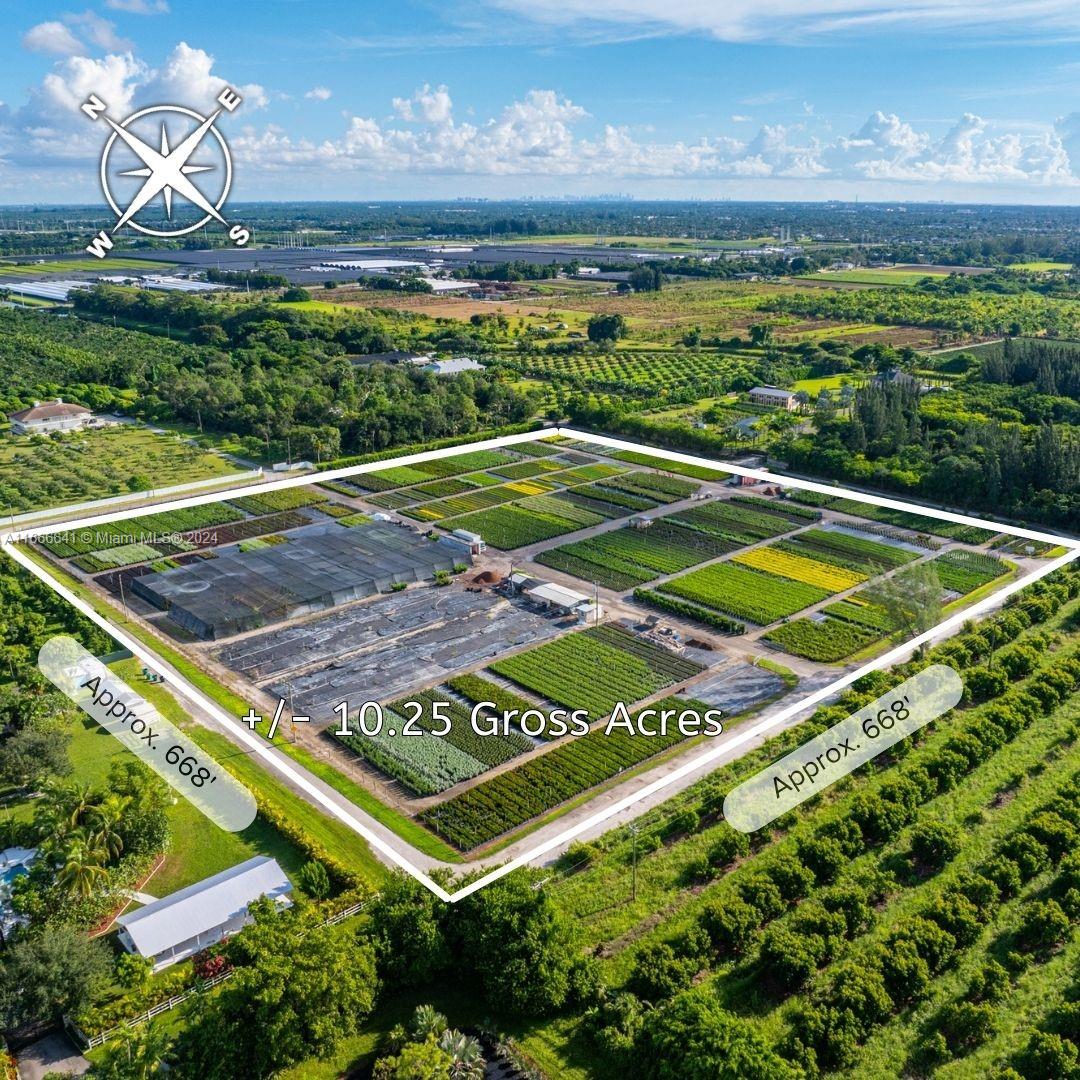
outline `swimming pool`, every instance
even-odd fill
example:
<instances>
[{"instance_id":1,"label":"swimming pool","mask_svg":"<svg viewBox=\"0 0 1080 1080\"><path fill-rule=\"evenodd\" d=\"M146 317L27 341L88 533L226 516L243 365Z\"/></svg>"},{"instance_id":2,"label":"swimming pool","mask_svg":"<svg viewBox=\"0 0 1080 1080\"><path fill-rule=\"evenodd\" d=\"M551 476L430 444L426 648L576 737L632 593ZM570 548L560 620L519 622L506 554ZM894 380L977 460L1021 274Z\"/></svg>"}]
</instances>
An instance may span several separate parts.
<instances>
[{"instance_id":1,"label":"swimming pool","mask_svg":"<svg viewBox=\"0 0 1080 1080\"><path fill-rule=\"evenodd\" d=\"M29 875L26 866L19 864L0 871L0 893L10 888L16 877Z\"/></svg>"},{"instance_id":2,"label":"swimming pool","mask_svg":"<svg viewBox=\"0 0 1080 1080\"><path fill-rule=\"evenodd\" d=\"M17 878L28 875L30 865L36 857L37 853L35 849L10 848L0 854L0 931L5 936L18 925L25 923L25 918L14 911L10 902L12 885Z\"/></svg>"}]
</instances>

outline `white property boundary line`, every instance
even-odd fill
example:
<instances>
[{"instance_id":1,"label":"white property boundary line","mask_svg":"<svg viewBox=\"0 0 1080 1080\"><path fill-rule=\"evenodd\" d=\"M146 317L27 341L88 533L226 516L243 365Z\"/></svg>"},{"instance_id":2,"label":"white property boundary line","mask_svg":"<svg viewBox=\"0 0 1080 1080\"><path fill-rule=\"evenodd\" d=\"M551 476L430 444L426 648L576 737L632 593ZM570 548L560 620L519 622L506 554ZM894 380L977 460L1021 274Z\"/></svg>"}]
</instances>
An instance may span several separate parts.
<instances>
[{"instance_id":1,"label":"white property boundary line","mask_svg":"<svg viewBox=\"0 0 1080 1080\"><path fill-rule=\"evenodd\" d=\"M855 682L859 678L906 656L910 651L1000 603L1005 598L1080 557L1080 541L796 478L562 427L543 429L317 473L160 504L127 512L107 514L2 535L2 545L7 554L158 673L181 683L184 695L230 731L271 767L363 838L389 860L448 903L458 901L701 768L731 750L746 743ZM451 893L441 886L360 821L296 771L280 752L243 726L179 674L169 669L154 651L109 621L17 548L14 542L49 533L82 529L159 512L334 479L486 449L496 449L551 436L560 435L616 449L632 450L666 460L724 471L786 486L843 497L941 520L975 526L1068 548L1067 553L991 594L934 627L747 728L717 742L709 751L683 763L679 768Z\"/></svg>"}]
</instances>

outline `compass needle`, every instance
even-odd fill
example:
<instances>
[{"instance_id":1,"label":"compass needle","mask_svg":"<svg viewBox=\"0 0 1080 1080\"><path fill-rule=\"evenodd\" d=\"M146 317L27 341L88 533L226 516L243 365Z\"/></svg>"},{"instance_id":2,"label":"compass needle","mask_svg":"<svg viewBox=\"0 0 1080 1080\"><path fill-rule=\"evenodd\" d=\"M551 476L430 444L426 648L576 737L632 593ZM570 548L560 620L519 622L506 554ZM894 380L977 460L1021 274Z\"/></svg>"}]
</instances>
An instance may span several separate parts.
<instances>
[{"instance_id":1,"label":"compass needle","mask_svg":"<svg viewBox=\"0 0 1080 1080\"><path fill-rule=\"evenodd\" d=\"M181 106L155 106L136 112L120 123L105 115L103 106L91 118L101 117L113 132L101 160L101 180L108 202L117 215L114 233L126 225L150 235L163 236L182 235L200 227L212 218L228 228L229 224L219 210L227 197L232 178L232 164L228 147L215 125L224 110L219 108L207 117ZM194 224L162 231L138 223L134 218L160 194L166 217L172 222L174 197L178 195L206 216ZM144 181L123 210L109 190L109 152L118 140L138 159L138 167L116 170L112 175L140 179ZM207 194L189 177L223 168L223 180L220 193L215 199ZM210 134L220 149L222 162L201 164L190 160ZM148 141L131 129L133 123L156 113L161 123ZM174 120L161 118L177 114L195 121L195 126L174 145L177 129L168 130ZM239 245L247 243L251 233L240 225L230 228L230 238ZM219 95L219 101L231 112L240 99L233 93L228 104Z\"/></svg>"}]
</instances>

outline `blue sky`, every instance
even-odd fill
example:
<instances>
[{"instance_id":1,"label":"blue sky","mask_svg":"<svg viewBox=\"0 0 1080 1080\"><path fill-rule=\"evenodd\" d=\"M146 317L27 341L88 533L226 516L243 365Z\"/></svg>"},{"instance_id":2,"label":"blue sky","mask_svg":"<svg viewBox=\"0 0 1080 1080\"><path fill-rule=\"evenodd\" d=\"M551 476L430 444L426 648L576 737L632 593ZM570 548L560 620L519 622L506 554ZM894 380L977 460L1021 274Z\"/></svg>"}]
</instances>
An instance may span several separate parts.
<instances>
[{"instance_id":1,"label":"blue sky","mask_svg":"<svg viewBox=\"0 0 1080 1080\"><path fill-rule=\"evenodd\" d=\"M1072 203L1080 186L1080 4L1048 0L576 0L544 6L522 0L338 4L307 1L227 4L173 0L99 0L95 3L0 4L8 32L0 49L0 203L99 201L94 172L104 135L77 110L89 92L100 94L117 120L142 105L168 102L207 110L224 81L244 89L245 104L222 125L237 161L235 199L488 197L628 192L641 197L939 199Z\"/></svg>"}]
</instances>

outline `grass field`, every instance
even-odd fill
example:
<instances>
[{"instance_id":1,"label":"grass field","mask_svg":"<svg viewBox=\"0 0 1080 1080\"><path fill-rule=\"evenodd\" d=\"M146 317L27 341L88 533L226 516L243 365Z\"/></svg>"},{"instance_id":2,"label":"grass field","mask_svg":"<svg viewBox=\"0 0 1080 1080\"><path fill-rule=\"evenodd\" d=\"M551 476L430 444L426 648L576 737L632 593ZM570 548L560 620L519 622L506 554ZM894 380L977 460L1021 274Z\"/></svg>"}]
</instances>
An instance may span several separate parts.
<instances>
[{"instance_id":1,"label":"grass field","mask_svg":"<svg viewBox=\"0 0 1080 1080\"><path fill-rule=\"evenodd\" d=\"M814 398L823 390L837 391L846 385L851 385L853 389L859 385L862 380L858 375L839 374L821 377L802 379L793 383L789 388L794 391L804 391Z\"/></svg>"},{"instance_id":2,"label":"grass field","mask_svg":"<svg viewBox=\"0 0 1080 1080\"><path fill-rule=\"evenodd\" d=\"M157 261L116 257L101 259L68 259L23 263L8 261L0 262L0 276L25 278L29 274L55 274L75 272L124 272L133 273L174 269L174 264Z\"/></svg>"},{"instance_id":3,"label":"grass field","mask_svg":"<svg viewBox=\"0 0 1080 1080\"><path fill-rule=\"evenodd\" d=\"M913 270L906 268L882 268L833 271L821 271L807 276L810 280L825 281L834 281L857 284L907 286L912 286L927 277L947 277L947 272L939 269Z\"/></svg>"},{"instance_id":4,"label":"grass field","mask_svg":"<svg viewBox=\"0 0 1080 1080\"><path fill-rule=\"evenodd\" d=\"M1011 264L1008 269L1019 271L1050 272L1051 271L1066 271L1071 269L1073 264L1066 262L1043 260L1033 260L1033 261Z\"/></svg>"},{"instance_id":5,"label":"grass field","mask_svg":"<svg viewBox=\"0 0 1080 1080\"><path fill-rule=\"evenodd\" d=\"M168 810L173 843L164 863L144 889L152 895L163 896L225 869L255 855L269 855L277 860L288 875L293 876L308 859L304 852L260 818L240 833L227 833L212 822L187 800L179 799ZM148 682L141 674L142 664L135 658L111 664L112 670L178 728L191 730L192 720L161 685ZM73 743L73 760L76 743L89 744L84 766L76 765L78 777L82 767L99 769L111 759L110 749L124 755L123 747L92 721L87 721L82 734Z\"/></svg>"},{"instance_id":6,"label":"grass field","mask_svg":"<svg viewBox=\"0 0 1080 1080\"><path fill-rule=\"evenodd\" d=\"M0 434L0 506L14 513L181 484L240 472L240 468L217 454L199 449L176 437L156 434L144 427L118 425L111 428L72 432L61 437L19 436Z\"/></svg>"}]
</instances>

